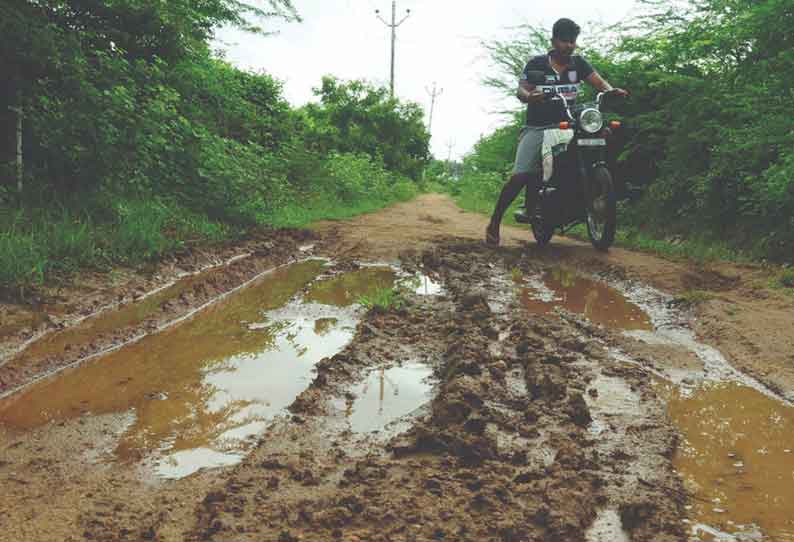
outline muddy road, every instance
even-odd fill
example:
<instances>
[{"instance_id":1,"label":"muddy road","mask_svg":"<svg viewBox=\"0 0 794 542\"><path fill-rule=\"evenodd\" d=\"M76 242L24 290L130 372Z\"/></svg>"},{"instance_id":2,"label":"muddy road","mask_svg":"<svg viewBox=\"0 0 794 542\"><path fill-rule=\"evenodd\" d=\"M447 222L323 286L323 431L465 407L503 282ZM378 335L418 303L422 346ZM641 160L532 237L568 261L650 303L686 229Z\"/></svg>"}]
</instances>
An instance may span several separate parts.
<instances>
[{"instance_id":1,"label":"muddy road","mask_svg":"<svg viewBox=\"0 0 794 542\"><path fill-rule=\"evenodd\" d=\"M323 541L563 541L794 540L794 333L794 298L769 288L763 268L725 264L697 267L618 249L604 255L577 241L559 240L539 251L525 229L505 228L502 247L493 250L480 242L487 219L461 211L444 195L427 196L349 221L318 224L314 231L281 231L202 253L184 253L150 270L83 277L76 285L40 291L33 306L0 305L0 540Z\"/></svg>"}]
</instances>

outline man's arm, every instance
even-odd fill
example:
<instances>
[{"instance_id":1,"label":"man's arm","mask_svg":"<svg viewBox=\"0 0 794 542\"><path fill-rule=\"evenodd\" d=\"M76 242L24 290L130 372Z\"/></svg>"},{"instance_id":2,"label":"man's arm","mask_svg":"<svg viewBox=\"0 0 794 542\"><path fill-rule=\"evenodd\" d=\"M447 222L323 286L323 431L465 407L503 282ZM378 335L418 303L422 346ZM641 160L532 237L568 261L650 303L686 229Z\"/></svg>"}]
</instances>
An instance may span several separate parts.
<instances>
[{"instance_id":1,"label":"man's arm","mask_svg":"<svg viewBox=\"0 0 794 542\"><path fill-rule=\"evenodd\" d=\"M538 103L542 101L544 96L543 92L536 89L536 86L524 80L520 80L516 95L519 100L523 103Z\"/></svg>"},{"instance_id":2,"label":"man's arm","mask_svg":"<svg viewBox=\"0 0 794 542\"><path fill-rule=\"evenodd\" d=\"M603 92L614 91L616 95L624 96L628 96L629 92L620 88L615 88L604 79L595 70L584 80L599 92Z\"/></svg>"}]
</instances>

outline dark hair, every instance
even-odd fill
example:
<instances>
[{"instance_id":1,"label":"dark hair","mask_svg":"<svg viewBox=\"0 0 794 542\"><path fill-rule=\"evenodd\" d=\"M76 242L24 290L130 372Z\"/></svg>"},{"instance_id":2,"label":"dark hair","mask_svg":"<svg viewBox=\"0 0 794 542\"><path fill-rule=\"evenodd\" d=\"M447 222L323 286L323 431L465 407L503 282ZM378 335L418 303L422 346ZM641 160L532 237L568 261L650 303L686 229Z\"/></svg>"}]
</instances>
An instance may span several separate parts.
<instances>
[{"instance_id":1,"label":"dark hair","mask_svg":"<svg viewBox=\"0 0 794 542\"><path fill-rule=\"evenodd\" d=\"M581 29L574 21L566 18L561 18L553 24L552 37L565 41L576 41Z\"/></svg>"}]
</instances>

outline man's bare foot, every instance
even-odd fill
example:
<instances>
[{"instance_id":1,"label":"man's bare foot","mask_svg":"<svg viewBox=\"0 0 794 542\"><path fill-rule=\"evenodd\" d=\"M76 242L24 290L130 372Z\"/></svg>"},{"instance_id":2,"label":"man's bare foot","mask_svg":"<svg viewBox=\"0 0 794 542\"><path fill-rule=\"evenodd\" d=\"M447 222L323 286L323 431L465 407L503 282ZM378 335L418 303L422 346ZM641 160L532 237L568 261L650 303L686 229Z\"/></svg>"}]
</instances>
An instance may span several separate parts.
<instances>
[{"instance_id":1,"label":"man's bare foot","mask_svg":"<svg viewBox=\"0 0 794 542\"><path fill-rule=\"evenodd\" d=\"M486 229L486 233L485 240L486 244L490 246L499 246L500 242L499 226L493 227L493 225L489 225Z\"/></svg>"}]
</instances>

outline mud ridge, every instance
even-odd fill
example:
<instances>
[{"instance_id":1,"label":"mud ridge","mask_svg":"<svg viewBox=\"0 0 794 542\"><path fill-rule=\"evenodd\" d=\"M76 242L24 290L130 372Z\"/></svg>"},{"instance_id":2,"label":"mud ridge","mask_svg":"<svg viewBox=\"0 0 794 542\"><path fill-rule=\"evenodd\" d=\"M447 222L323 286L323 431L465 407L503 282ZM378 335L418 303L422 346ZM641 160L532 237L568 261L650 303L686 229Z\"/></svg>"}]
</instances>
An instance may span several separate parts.
<instances>
[{"instance_id":1,"label":"mud ridge","mask_svg":"<svg viewBox=\"0 0 794 542\"><path fill-rule=\"evenodd\" d=\"M141 277L132 278L127 285L86 300L86 306L71 308L74 313L57 320L50 320L37 330L25 329L5 343L6 356L0 363L0 396L58 370L77 364L130 343L141 337L178 322L183 318L272 268L305 256L298 248L300 244L313 239L313 233L303 230L283 230L251 241L238 248L244 254L225 258L226 263L217 264L218 255L191 256L181 263L180 268L195 269L187 273L177 270L174 263L164 264L155 286ZM92 323L107 319L112 321L118 313L120 325L110 326L98 332L81 333L80 328L90 329ZM145 304L152 305L136 312L136 307ZM108 303L108 296L114 300ZM172 275L179 278L167 278Z\"/></svg>"}]
</instances>

